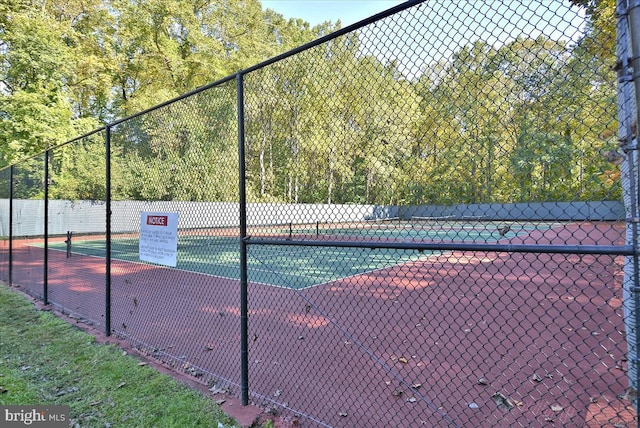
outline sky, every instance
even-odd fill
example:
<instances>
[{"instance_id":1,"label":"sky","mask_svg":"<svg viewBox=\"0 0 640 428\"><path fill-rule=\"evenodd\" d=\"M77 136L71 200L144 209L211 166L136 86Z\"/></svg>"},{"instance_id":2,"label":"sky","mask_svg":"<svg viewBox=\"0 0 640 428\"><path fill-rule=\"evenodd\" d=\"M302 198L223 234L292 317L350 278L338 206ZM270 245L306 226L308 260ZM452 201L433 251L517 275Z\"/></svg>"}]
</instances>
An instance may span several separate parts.
<instances>
[{"instance_id":1,"label":"sky","mask_svg":"<svg viewBox=\"0 0 640 428\"><path fill-rule=\"evenodd\" d=\"M313 26L329 20L335 23L339 19L343 28L377 13L388 9L403 2L403 0L261 0L264 9L272 9L281 14L286 18L300 18L308 22Z\"/></svg>"}]
</instances>

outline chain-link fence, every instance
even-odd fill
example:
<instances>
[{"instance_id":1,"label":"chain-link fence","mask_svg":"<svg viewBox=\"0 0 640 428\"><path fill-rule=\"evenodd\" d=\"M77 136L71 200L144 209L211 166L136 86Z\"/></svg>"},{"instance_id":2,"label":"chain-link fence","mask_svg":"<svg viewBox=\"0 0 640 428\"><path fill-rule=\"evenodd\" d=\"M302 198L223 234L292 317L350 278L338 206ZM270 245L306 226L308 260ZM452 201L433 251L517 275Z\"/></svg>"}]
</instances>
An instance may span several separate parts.
<instances>
[{"instance_id":1,"label":"chain-link fence","mask_svg":"<svg viewBox=\"0 0 640 428\"><path fill-rule=\"evenodd\" d=\"M237 140L236 85L232 80L145 114L120 123L111 129L112 184L111 261L112 328L114 333L127 338L141 351L179 370L230 391L240 384L240 327L237 318L239 292L238 197L239 170ZM160 253L149 254L166 236L143 236L141 216L146 213L175 213L179 225L175 260L171 262ZM155 261L168 267L139 263L143 254ZM140 248L144 240L152 250Z\"/></svg>"},{"instance_id":2,"label":"chain-link fence","mask_svg":"<svg viewBox=\"0 0 640 428\"><path fill-rule=\"evenodd\" d=\"M12 189L11 211L9 219L11 223L11 258L10 275L12 279L20 279L25 289L30 293L40 297L44 297L44 272L41 266L45 266L43 245L36 245L43 240L44 232L44 226L43 221L45 208L44 191L45 187L44 178L44 155L40 155L14 166L12 170L11 181Z\"/></svg>"},{"instance_id":3,"label":"chain-link fence","mask_svg":"<svg viewBox=\"0 0 640 428\"><path fill-rule=\"evenodd\" d=\"M11 252L10 231L10 225L9 221L10 215L10 202L12 198L11 189L11 168L0 170L0 280L6 282L10 282L10 256Z\"/></svg>"},{"instance_id":4,"label":"chain-link fence","mask_svg":"<svg viewBox=\"0 0 640 428\"><path fill-rule=\"evenodd\" d=\"M637 171L631 61L626 25L634 20L620 4L618 60L599 56L582 9L560 2L486 2L409 2L197 91L117 122L0 173L0 276L89 323L130 341L139 351L207 383L213 392L226 391L300 426L637 426L637 218Z\"/></svg>"},{"instance_id":5,"label":"chain-link fence","mask_svg":"<svg viewBox=\"0 0 640 428\"><path fill-rule=\"evenodd\" d=\"M105 131L101 130L49 151L47 167L48 179L48 203L47 216L44 222L48 227L46 235L47 257L47 281L46 294L50 302L73 317L88 323L105 326L106 311L105 302L106 265L104 261L104 252L106 245L106 229L105 225L107 209L105 200L106 188L105 160L106 154L104 142ZM93 252L82 248L89 245L102 251L97 258Z\"/></svg>"}]
</instances>

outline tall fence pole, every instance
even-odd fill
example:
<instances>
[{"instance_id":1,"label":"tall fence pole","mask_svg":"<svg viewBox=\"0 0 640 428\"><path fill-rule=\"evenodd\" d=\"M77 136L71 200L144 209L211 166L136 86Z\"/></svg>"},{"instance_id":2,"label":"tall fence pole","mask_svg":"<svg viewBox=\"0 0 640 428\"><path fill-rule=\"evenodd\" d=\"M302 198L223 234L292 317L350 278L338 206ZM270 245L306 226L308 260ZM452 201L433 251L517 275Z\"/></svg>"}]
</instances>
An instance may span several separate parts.
<instances>
[{"instance_id":1,"label":"tall fence pole","mask_svg":"<svg viewBox=\"0 0 640 428\"><path fill-rule=\"evenodd\" d=\"M105 223L105 329L104 334L109 337L111 333L111 213L111 169L110 160L111 126L107 124L105 131L105 180L106 184L105 193L106 214Z\"/></svg>"},{"instance_id":2,"label":"tall fence pole","mask_svg":"<svg viewBox=\"0 0 640 428\"><path fill-rule=\"evenodd\" d=\"M239 174L240 248L240 295L241 329L241 399L242 405L247 405L249 400L248 377L248 287L247 260L247 245L246 241L247 235L246 189L245 148L244 121L244 106L243 73L237 73L237 95L238 139L239 161Z\"/></svg>"},{"instance_id":3,"label":"tall fence pole","mask_svg":"<svg viewBox=\"0 0 640 428\"><path fill-rule=\"evenodd\" d=\"M13 255L13 209L14 191L13 185L14 167L12 164L10 167L9 190L9 267L8 272L9 286L13 286L12 277Z\"/></svg>"},{"instance_id":4,"label":"tall fence pole","mask_svg":"<svg viewBox=\"0 0 640 428\"><path fill-rule=\"evenodd\" d=\"M49 193L48 195L49 187L49 168L50 150L45 151L44 168L44 239L44 245L43 288L43 301L44 305L48 305L48 242L49 230L48 226L49 220Z\"/></svg>"},{"instance_id":5,"label":"tall fence pole","mask_svg":"<svg viewBox=\"0 0 640 428\"><path fill-rule=\"evenodd\" d=\"M640 67L640 62L636 52L640 46L638 27L640 23L639 9L640 1L634 0L627 4L627 0L617 0L617 26L616 55L618 63L618 92L619 140L621 149L627 158L621 165L621 176L626 216L626 243L634 247L634 255L625 257L624 276L624 305L629 367L629 385L637 390L640 383L640 371L638 366L639 344L638 340L640 299L640 279L638 260L638 243L640 219L638 204L638 163L637 130L637 109L640 86ZM635 105L632 93L635 89ZM634 405L638 408L636 398Z\"/></svg>"}]
</instances>

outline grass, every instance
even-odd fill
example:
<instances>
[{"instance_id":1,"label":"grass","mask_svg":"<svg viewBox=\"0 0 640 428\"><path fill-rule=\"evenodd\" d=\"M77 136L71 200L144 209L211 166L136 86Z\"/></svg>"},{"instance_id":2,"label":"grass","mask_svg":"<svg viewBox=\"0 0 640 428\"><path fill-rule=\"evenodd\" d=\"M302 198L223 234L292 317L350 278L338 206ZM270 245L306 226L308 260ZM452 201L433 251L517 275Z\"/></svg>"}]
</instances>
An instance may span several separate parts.
<instances>
[{"instance_id":1,"label":"grass","mask_svg":"<svg viewBox=\"0 0 640 428\"><path fill-rule=\"evenodd\" d=\"M0 405L64 405L70 408L71 426L88 427L203 427L234 426L233 420L224 415L212 399L143 364L114 345L98 344L94 337L45 312L39 311L20 294L12 292L6 285L0 284Z\"/></svg>"}]
</instances>

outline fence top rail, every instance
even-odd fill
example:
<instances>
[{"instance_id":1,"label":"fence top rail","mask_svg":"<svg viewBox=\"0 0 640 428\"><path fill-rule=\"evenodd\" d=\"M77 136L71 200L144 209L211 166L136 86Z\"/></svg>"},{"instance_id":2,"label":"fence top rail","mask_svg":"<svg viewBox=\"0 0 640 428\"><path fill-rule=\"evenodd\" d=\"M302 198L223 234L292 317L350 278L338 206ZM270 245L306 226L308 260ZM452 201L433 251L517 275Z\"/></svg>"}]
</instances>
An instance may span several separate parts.
<instances>
[{"instance_id":1,"label":"fence top rail","mask_svg":"<svg viewBox=\"0 0 640 428\"><path fill-rule=\"evenodd\" d=\"M407 242L355 241L280 239L275 239L251 237L246 237L243 242L250 245L279 246L337 247L376 249L397 249L423 251L459 251L482 252L515 253L576 254L615 255L631 256L636 254L636 250L630 245L556 245L534 244L495 244L449 243Z\"/></svg>"}]
</instances>

